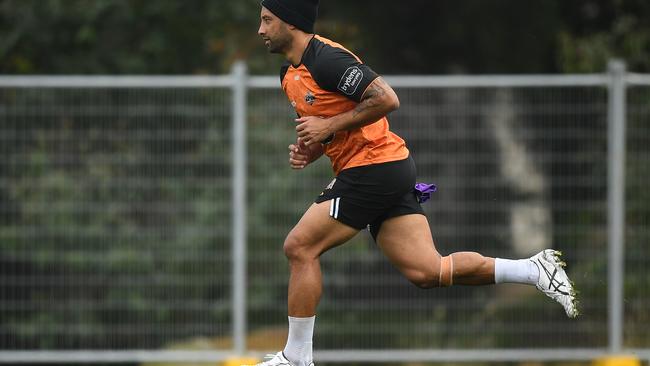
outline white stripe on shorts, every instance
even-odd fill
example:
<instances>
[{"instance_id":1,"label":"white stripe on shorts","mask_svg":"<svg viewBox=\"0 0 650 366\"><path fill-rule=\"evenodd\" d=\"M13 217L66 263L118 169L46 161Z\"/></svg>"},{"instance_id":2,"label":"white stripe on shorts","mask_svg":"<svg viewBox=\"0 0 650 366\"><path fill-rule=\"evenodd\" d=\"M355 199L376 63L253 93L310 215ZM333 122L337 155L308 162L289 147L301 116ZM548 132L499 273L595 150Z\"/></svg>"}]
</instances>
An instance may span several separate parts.
<instances>
[{"instance_id":1,"label":"white stripe on shorts","mask_svg":"<svg viewBox=\"0 0 650 366\"><path fill-rule=\"evenodd\" d=\"M336 219L338 218L339 206L340 201L340 197L337 197L335 201L335 209L333 217Z\"/></svg>"}]
</instances>

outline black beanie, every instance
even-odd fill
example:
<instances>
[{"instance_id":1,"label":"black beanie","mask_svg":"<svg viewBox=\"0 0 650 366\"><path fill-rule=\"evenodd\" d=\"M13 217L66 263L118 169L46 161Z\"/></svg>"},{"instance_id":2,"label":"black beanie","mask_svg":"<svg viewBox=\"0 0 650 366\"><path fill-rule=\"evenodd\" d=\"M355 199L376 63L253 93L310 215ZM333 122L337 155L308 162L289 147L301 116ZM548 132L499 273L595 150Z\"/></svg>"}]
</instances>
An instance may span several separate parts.
<instances>
[{"instance_id":1,"label":"black beanie","mask_svg":"<svg viewBox=\"0 0 650 366\"><path fill-rule=\"evenodd\" d=\"M275 15L287 23L296 27L307 33L314 33L314 25L318 12L318 8L319 0L262 0L261 4Z\"/></svg>"}]
</instances>

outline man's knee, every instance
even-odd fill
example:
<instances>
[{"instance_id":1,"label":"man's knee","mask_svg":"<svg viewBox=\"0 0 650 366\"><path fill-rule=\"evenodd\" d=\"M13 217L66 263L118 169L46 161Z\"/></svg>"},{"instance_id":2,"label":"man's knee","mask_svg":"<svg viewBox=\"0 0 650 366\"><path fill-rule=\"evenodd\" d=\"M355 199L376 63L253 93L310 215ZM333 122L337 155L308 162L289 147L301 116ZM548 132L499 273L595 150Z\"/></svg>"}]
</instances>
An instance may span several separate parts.
<instances>
[{"instance_id":1,"label":"man's knee","mask_svg":"<svg viewBox=\"0 0 650 366\"><path fill-rule=\"evenodd\" d=\"M413 271L406 274L409 281L419 288L424 289L428 289L438 287L438 275L433 271Z\"/></svg>"},{"instance_id":2,"label":"man's knee","mask_svg":"<svg viewBox=\"0 0 650 366\"><path fill-rule=\"evenodd\" d=\"M286 238L284 244L283 249L286 256L290 262L303 261L307 260L310 256L308 248L309 248L309 244L306 238L299 234L292 231Z\"/></svg>"},{"instance_id":3,"label":"man's knee","mask_svg":"<svg viewBox=\"0 0 650 366\"><path fill-rule=\"evenodd\" d=\"M445 257L441 257L440 260L434 263L429 267L425 269L412 270L406 274L407 278L416 286L423 289L428 289L438 287L447 287L453 285L453 259L451 255Z\"/></svg>"}]
</instances>

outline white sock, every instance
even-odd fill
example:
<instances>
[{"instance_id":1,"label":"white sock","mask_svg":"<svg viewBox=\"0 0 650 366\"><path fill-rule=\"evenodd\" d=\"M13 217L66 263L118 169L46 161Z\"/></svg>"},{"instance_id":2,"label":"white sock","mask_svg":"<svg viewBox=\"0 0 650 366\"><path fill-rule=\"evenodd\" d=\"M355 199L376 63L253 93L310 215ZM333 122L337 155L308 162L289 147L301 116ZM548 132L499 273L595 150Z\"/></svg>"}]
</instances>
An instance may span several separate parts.
<instances>
[{"instance_id":1,"label":"white sock","mask_svg":"<svg viewBox=\"0 0 650 366\"><path fill-rule=\"evenodd\" d=\"M315 320L315 316L304 318L297 318L289 316L289 331L287 343L283 352L285 357L296 366L308 366L312 361L312 340Z\"/></svg>"},{"instance_id":2,"label":"white sock","mask_svg":"<svg viewBox=\"0 0 650 366\"><path fill-rule=\"evenodd\" d=\"M539 270L536 264L528 259L513 260L497 258L495 260L495 283L515 283L535 285L537 284L539 277Z\"/></svg>"}]
</instances>

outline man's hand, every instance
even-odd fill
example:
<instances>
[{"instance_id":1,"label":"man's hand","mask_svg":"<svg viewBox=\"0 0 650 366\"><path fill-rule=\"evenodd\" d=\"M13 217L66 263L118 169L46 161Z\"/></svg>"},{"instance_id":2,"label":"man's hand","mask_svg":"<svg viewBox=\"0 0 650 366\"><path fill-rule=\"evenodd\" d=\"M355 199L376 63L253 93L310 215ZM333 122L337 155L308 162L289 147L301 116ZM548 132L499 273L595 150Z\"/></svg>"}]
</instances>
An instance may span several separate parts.
<instances>
[{"instance_id":1,"label":"man's hand","mask_svg":"<svg viewBox=\"0 0 650 366\"><path fill-rule=\"evenodd\" d=\"M298 137L306 146L326 140L326 139L335 132L331 130L329 121L320 117L310 116L305 116L295 120L298 124L296 130Z\"/></svg>"},{"instance_id":2,"label":"man's hand","mask_svg":"<svg viewBox=\"0 0 650 366\"><path fill-rule=\"evenodd\" d=\"M292 169L303 169L309 162L309 151L307 147L299 141L295 144L290 144L288 148L289 148L289 162Z\"/></svg>"},{"instance_id":3,"label":"man's hand","mask_svg":"<svg viewBox=\"0 0 650 366\"><path fill-rule=\"evenodd\" d=\"M308 164L317 159L321 156L323 152L321 144L316 144L309 147L299 138L295 144L290 144L288 148L289 148L289 162L292 169L297 169L297 170L305 168Z\"/></svg>"}]
</instances>

